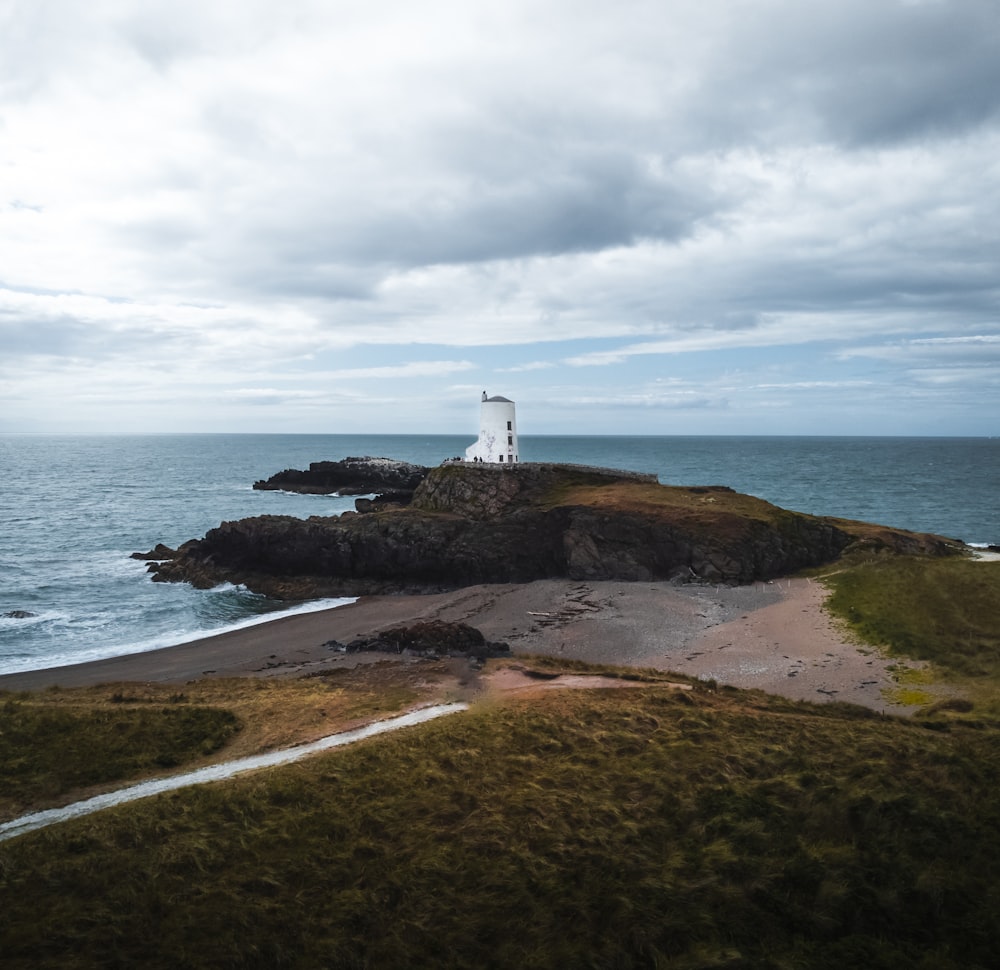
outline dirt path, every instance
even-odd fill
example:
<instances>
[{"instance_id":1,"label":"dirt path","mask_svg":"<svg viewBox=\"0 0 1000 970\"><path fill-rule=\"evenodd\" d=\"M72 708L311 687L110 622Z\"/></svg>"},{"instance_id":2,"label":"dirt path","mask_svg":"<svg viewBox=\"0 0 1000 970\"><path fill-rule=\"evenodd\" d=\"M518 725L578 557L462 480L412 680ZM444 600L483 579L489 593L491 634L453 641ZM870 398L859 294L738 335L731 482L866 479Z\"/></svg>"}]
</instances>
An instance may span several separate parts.
<instances>
[{"instance_id":1,"label":"dirt path","mask_svg":"<svg viewBox=\"0 0 1000 970\"><path fill-rule=\"evenodd\" d=\"M227 779L246 772L291 763L318 752L353 743L359 740L424 722L435 718L468 709L466 704L445 704L418 709L397 717L371 723L362 727L328 736L314 742L268 752L258 755L215 764L180 774L151 780L105 793L61 807L37 812L0 824L0 842L68 819L80 817L111 807L185 787Z\"/></svg>"}]
</instances>

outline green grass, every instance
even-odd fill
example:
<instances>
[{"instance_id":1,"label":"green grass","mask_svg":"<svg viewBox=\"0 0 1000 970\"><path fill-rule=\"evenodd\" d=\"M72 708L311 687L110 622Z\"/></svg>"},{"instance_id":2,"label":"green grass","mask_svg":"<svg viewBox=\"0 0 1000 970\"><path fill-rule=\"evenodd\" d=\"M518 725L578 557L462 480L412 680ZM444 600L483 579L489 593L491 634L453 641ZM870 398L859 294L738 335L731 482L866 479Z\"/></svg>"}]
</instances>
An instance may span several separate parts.
<instances>
[{"instance_id":1,"label":"green grass","mask_svg":"<svg viewBox=\"0 0 1000 970\"><path fill-rule=\"evenodd\" d=\"M941 677L967 693L931 704L920 722L889 718L842 704L814 706L723 688L668 689L647 671L632 689L547 693L529 700L479 705L471 711L291 766L120 807L0 843L0 962L7 967L409 967L774 968L984 968L994 966L1000 935L1000 729L983 712L1000 712L1000 566L954 559L884 556L837 566L830 605L860 637L902 657L929 661L929 671L900 664L899 695L929 703ZM269 747L413 700L421 672L378 666L357 686L349 675L269 682L205 681L175 696L143 686L0 699L0 801L46 802L65 792L157 771L165 763L200 758L232 737L227 749Z\"/></svg>"},{"instance_id":2,"label":"green grass","mask_svg":"<svg viewBox=\"0 0 1000 970\"><path fill-rule=\"evenodd\" d=\"M855 565L825 578L833 592L827 603L828 610L845 620L853 631L864 640L887 648L892 654L930 662L948 674L966 678L983 678L1000 682L1000 563L976 562L961 558L888 557Z\"/></svg>"},{"instance_id":3,"label":"green grass","mask_svg":"<svg viewBox=\"0 0 1000 970\"><path fill-rule=\"evenodd\" d=\"M420 704L450 699L446 663L413 665L385 662L350 670L293 678L206 678L188 683L180 693L175 685L150 683L110 684L22 693L0 692L0 821L87 797L94 786L111 787L117 782L132 782L187 765L243 757L312 740Z\"/></svg>"},{"instance_id":4,"label":"green grass","mask_svg":"<svg viewBox=\"0 0 1000 970\"><path fill-rule=\"evenodd\" d=\"M1000 747L996 731L953 724L940 732L837 703L818 707L729 690L644 688L553 692L522 702L488 705L331 754L227 783L181 791L80 819L0 844L0 948L5 968L114 966L410 968L422 967L611 968L917 968L949 970L994 966L1000 934Z\"/></svg>"},{"instance_id":5,"label":"green grass","mask_svg":"<svg viewBox=\"0 0 1000 970\"><path fill-rule=\"evenodd\" d=\"M22 807L60 799L65 793L91 786L129 779L135 776L173 767L214 752L235 734L239 726L235 715L225 710L185 705L131 708L120 706L125 698L115 699L115 708L63 707L9 698L0 698L0 811L4 817L16 814Z\"/></svg>"}]
</instances>

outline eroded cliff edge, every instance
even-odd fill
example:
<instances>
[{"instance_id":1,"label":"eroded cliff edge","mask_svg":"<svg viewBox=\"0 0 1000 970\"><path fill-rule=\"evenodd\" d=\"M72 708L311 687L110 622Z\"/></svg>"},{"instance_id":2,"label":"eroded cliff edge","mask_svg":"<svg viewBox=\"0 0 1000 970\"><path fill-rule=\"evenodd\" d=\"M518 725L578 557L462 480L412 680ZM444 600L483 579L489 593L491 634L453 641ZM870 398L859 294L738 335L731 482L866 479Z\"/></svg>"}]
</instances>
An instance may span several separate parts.
<instances>
[{"instance_id":1,"label":"eroded cliff edge","mask_svg":"<svg viewBox=\"0 0 1000 970\"><path fill-rule=\"evenodd\" d=\"M661 485L651 476L565 465L525 464L504 468L455 463L431 469L417 487L410 506L378 512L303 519L268 515L224 523L171 554L164 549L150 567L156 581L182 581L206 588L228 580L267 595L287 599L409 591L432 591L482 583L525 582L545 578L690 581L736 583L764 580L834 560L857 542L898 551L943 555L958 552L962 544L938 537L792 512L721 486L675 487Z\"/></svg>"}]
</instances>

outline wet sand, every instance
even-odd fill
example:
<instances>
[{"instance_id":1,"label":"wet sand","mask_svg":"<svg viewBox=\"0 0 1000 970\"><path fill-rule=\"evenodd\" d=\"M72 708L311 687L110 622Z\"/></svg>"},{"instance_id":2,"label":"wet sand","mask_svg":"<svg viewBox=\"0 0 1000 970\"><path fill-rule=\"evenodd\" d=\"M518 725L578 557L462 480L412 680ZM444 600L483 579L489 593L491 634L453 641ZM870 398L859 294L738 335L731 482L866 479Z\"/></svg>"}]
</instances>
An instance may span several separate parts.
<instances>
[{"instance_id":1,"label":"wet sand","mask_svg":"<svg viewBox=\"0 0 1000 970\"><path fill-rule=\"evenodd\" d=\"M828 593L820 584L803 579L777 582L781 597L771 604L703 632L693 643L681 662L674 662L670 668L703 679L752 688L798 700L821 701L825 699L844 701L894 713L909 710L886 702L882 691L895 685L889 668L900 664L900 660L884 658L872 647L854 642L821 607ZM911 661L904 666L917 667L922 665Z\"/></svg>"},{"instance_id":2,"label":"wet sand","mask_svg":"<svg viewBox=\"0 0 1000 970\"><path fill-rule=\"evenodd\" d=\"M506 641L514 653L547 655L592 662L670 670L739 687L752 687L789 697L814 701L844 700L887 711L900 711L883 702L881 689L893 685L886 660L847 641L822 609L823 587L804 579L740 587L676 586L669 583L582 582L547 580L524 584L476 586L441 594L366 597L337 609L293 616L167 648L71 666L0 676L0 690L26 690L120 682L185 682L204 677L241 676L288 676L385 659L386 655L337 653L323 645L329 640L346 641L415 620L463 621L479 628L488 639Z\"/></svg>"}]
</instances>

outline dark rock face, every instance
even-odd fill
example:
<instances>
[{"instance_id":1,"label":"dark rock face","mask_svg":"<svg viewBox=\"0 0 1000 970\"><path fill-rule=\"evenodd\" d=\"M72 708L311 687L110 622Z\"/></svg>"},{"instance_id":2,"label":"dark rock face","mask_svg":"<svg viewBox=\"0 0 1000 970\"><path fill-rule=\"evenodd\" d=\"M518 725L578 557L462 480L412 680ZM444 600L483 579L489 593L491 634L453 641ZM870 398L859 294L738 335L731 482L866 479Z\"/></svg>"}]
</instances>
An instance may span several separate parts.
<instances>
[{"instance_id":1,"label":"dark rock face","mask_svg":"<svg viewBox=\"0 0 1000 970\"><path fill-rule=\"evenodd\" d=\"M136 552L132 553L130 558L138 560L161 561L175 558L178 554L177 551L168 547L162 543L158 543L154 548L147 552Z\"/></svg>"},{"instance_id":2,"label":"dark rock face","mask_svg":"<svg viewBox=\"0 0 1000 970\"><path fill-rule=\"evenodd\" d=\"M646 477L558 466L518 466L507 471L458 463L431 470L406 509L305 519L266 515L222 524L200 540L186 542L172 559L149 564L156 581L184 581L206 588L227 580L267 595L289 599L451 589L473 584L527 582L542 578L656 580L736 584L766 579L835 560L848 545L863 541L877 547L938 554L953 550L944 540L878 527L876 538L852 534L850 523L789 512L721 487L669 489Z\"/></svg>"},{"instance_id":3,"label":"dark rock face","mask_svg":"<svg viewBox=\"0 0 1000 970\"><path fill-rule=\"evenodd\" d=\"M582 508L573 510L563 536L567 573L571 578L647 580L664 579L729 583L745 583L774 577L835 559L850 542L850 536L817 520L800 522L794 530L783 531L753 520L730 523L725 534L703 532L681 524L653 521L635 514L622 513L610 515L600 511Z\"/></svg>"},{"instance_id":4,"label":"dark rock face","mask_svg":"<svg viewBox=\"0 0 1000 970\"><path fill-rule=\"evenodd\" d=\"M321 461L311 463L308 470L287 469L272 476L268 479L255 482L253 488L259 490L281 490L312 494L362 495L379 492L386 493L381 498L398 497L409 498L428 472L426 467L386 458L370 457L349 457L339 461Z\"/></svg>"},{"instance_id":5,"label":"dark rock face","mask_svg":"<svg viewBox=\"0 0 1000 970\"><path fill-rule=\"evenodd\" d=\"M356 498L355 503L355 511L362 513L378 512L394 508L399 508L410 504L413 496L413 492L388 492L375 495L373 498Z\"/></svg>"},{"instance_id":6,"label":"dark rock face","mask_svg":"<svg viewBox=\"0 0 1000 970\"><path fill-rule=\"evenodd\" d=\"M509 655L509 646L502 642L488 642L477 628L461 623L450 623L436 620L416 623L391 629L344 644L337 641L329 641L323 645L334 651L349 653L372 651L428 657L453 656L481 659Z\"/></svg>"},{"instance_id":7,"label":"dark rock face","mask_svg":"<svg viewBox=\"0 0 1000 970\"><path fill-rule=\"evenodd\" d=\"M25 619L37 617L37 614L30 611L19 609L8 611L2 614L2 618L19 619Z\"/></svg>"},{"instance_id":8,"label":"dark rock face","mask_svg":"<svg viewBox=\"0 0 1000 970\"><path fill-rule=\"evenodd\" d=\"M486 582L520 582L561 574L556 533L543 538L538 530L555 526L535 516L488 524L486 529L473 528L476 523L458 517L414 515L410 510L347 517L312 517L306 520L282 516L265 516L224 523L199 540L185 546L175 561L150 564L156 580L181 580L206 589L226 579L246 584L252 590L281 598L304 598L323 595L363 595L367 593L438 590Z\"/></svg>"}]
</instances>

